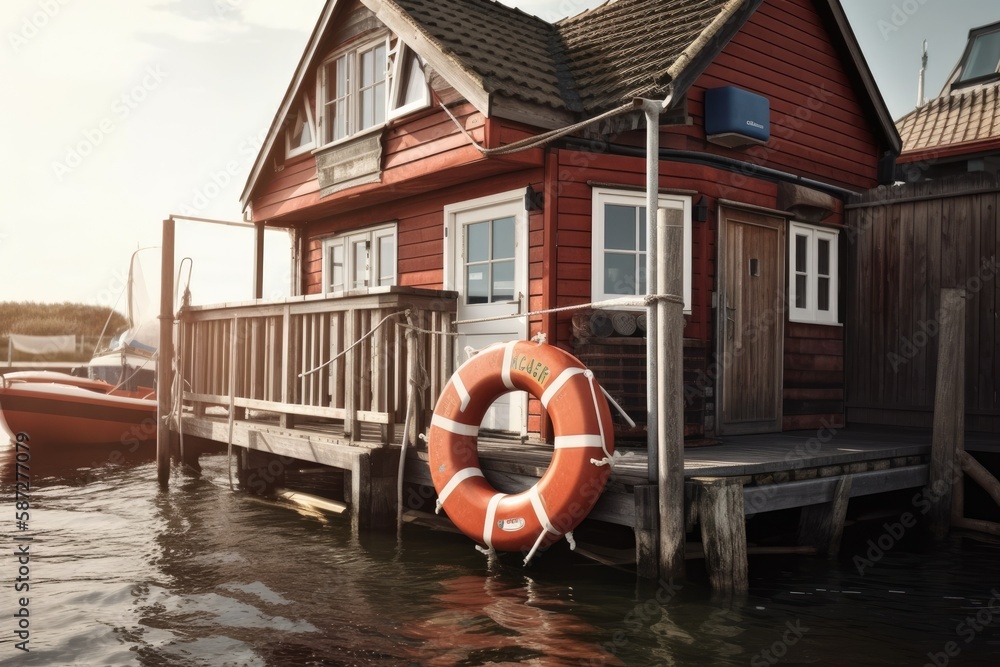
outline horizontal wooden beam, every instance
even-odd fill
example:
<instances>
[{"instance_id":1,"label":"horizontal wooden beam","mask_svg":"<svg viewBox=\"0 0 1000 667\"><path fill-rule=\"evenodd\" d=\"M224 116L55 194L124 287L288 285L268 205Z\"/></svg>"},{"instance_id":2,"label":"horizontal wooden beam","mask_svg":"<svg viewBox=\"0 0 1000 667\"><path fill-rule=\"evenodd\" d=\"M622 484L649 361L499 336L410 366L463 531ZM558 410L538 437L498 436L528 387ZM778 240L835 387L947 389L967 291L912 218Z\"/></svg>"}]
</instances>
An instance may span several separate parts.
<instances>
[{"instance_id":1,"label":"horizontal wooden beam","mask_svg":"<svg viewBox=\"0 0 1000 667\"><path fill-rule=\"evenodd\" d=\"M745 511L747 515L824 503L833 502L836 488L841 476L822 478L744 488ZM928 483L928 465L922 464L853 474L850 490L850 498L911 488L920 488Z\"/></svg>"}]
</instances>

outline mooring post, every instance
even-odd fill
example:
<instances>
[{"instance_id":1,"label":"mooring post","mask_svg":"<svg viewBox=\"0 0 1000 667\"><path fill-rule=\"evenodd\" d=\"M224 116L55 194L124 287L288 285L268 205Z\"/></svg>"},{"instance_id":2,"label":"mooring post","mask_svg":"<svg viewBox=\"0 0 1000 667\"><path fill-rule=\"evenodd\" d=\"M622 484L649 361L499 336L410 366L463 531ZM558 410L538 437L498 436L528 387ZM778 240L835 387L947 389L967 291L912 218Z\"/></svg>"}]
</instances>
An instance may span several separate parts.
<instances>
[{"instance_id":1,"label":"mooring post","mask_svg":"<svg viewBox=\"0 0 1000 667\"><path fill-rule=\"evenodd\" d=\"M932 443L928 487L929 497L934 501L928 514L929 529L932 539L939 541L947 537L952 521L953 495L963 491L961 464L957 454L964 450L965 374L965 290L960 288L943 288L941 293L939 314L938 357L936 380Z\"/></svg>"},{"instance_id":2,"label":"mooring post","mask_svg":"<svg viewBox=\"0 0 1000 667\"><path fill-rule=\"evenodd\" d=\"M737 477L722 478L695 478L691 480L698 485L698 511L709 579L713 590L722 593L745 593L748 589L748 569L743 480Z\"/></svg>"},{"instance_id":3,"label":"mooring post","mask_svg":"<svg viewBox=\"0 0 1000 667\"><path fill-rule=\"evenodd\" d=\"M174 303L174 285L173 281L175 225L173 218L168 218L163 221L161 255L161 280L159 330L159 343L157 353L157 476L160 487L165 489L168 485L170 472L171 444L170 417L172 404Z\"/></svg>"},{"instance_id":4,"label":"mooring post","mask_svg":"<svg viewBox=\"0 0 1000 667\"><path fill-rule=\"evenodd\" d=\"M659 362L656 367L657 411L659 526L659 550L660 578L683 578L685 569L684 469L683 344L684 317L683 312L683 236L684 224L682 211L658 209L656 219L656 234L658 238L657 271L656 338Z\"/></svg>"}]
</instances>

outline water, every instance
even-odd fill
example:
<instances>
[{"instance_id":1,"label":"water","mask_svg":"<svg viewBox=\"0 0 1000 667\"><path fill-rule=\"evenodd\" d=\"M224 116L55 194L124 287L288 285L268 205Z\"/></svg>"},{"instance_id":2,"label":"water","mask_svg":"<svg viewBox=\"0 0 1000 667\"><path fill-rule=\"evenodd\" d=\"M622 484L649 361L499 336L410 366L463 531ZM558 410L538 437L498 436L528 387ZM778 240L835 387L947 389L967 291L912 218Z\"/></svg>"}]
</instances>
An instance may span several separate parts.
<instances>
[{"instance_id":1,"label":"water","mask_svg":"<svg viewBox=\"0 0 1000 667\"><path fill-rule=\"evenodd\" d=\"M860 576L849 553L835 563L816 558L766 556L751 559L751 595L738 600L715 599L698 579L678 589L667 584L639 583L626 573L549 553L527 570L514 559L490 562L460 536L408 527L400 550L393 534L354 538L344 518L310 515L229 491L224 456L203 457L202 477L174 476L168 493L158 492L151 460L114 465L105 460L45 464L42 452L32 452L30 530L15 531L12 473L13 449L0 450L0 514L5 554L14 549L13 535L30 535L30 592L15 594L16 558L0 559L4 586L0 594L0 665L278 666L283 665L615 665L996 664L1000 638L1000 547L965 539L920 554L896 544ZM18 596L29 597L29 653L15 648Z\"/></svg>"}]
</instances>

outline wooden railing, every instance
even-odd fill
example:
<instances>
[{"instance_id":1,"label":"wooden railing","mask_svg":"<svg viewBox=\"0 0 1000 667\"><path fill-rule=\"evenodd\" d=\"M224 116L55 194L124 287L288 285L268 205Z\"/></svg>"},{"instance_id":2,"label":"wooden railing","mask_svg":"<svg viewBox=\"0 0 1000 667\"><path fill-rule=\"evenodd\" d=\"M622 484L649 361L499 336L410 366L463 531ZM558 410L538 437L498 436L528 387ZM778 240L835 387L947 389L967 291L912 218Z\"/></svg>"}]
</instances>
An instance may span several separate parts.
<instances>
[{"instance_id":1,"label":"wooden railing","mask_svg":"<svg viewBox=\"0 0 1000 667\"><path fill-rule=\"evenodd\" d=\"M417 363L409 365L404 325L410 320L415 326L432 331L452 332L456 306L455 293L386 286L364 293L333 297L317 296L295 297L279 301L192 307L184 311L179 349L185 401L194 406L195 413L202 416L209 405L232 407L239 418L249 409L277 413L285 426L293 426L296 417L341 420L346 437L361 439L361 423L378 424L383 442L392 442L406 415L409 369L419 368L417 382L421 412L430 409L451 373L454 358L453 337L421 334Z\"/></svg>"}]
</instances>

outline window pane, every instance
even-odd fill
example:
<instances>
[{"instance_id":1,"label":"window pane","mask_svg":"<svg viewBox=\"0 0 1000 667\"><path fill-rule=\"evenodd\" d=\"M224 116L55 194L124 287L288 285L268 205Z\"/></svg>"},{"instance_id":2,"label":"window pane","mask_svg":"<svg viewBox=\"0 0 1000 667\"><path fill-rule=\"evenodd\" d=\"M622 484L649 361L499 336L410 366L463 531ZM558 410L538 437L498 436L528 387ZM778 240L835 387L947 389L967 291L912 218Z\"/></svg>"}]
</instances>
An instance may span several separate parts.
<instances>
[{"instance_id":1,"label":"window pane","mask_svg":"<svg viewBox=\"0 0 1000 667\"><path fill-rule=\"evenodd\" d=\"M378 83L373 90L373 108L374 114L373 125L380 125L386 122L386 87L385 83Z\"/></svg>"},{"instance_id":2,"label":"window pane","mask_svg":"<svg viewBox=\"0 0 1000 667\"><path fill-rule=\"evenodd\" d=\"M378 285L382 286L395 284L396 263L395 252L395 245L393 237L389 236L383 236L378 239L379 262L378 281Z\"/></svg>"},{"instance_id":3,"label":"window pane","mask_svg":"<svg viewBox=\"0 0 1000 667\"><path fill-rule=\"evenodd\" d=\"M821 277L818 279L817 306L818 310L823 311L830 311L830 288L831 282L829 277Z\"/></svg>"},{"instance_id":4,"label":"window pane","mask_svg":"<svg viewBox=\"0 0 1000 667\"><path fill-rule=\"evenodd\" d=\"M646 207L639 207L638 212L639 221L638 244L639 250L646 251L647 224Z\"/></svg>"},{"instance_id":5,"label":"window pane","mask_svg":"<svg viewBox=\"0 0 1000 667\"><path fill-rule=\"evenodd\" d=\"M401 88L405 90L399 105L404 106L423 100L426 94L426 88L427 86L423 70L417 57L411 51L407 51L409 67L403 69L405 81L401 83Z\"/></svg>"},{"instance_id":6,"label":"window pane","mask_svg":"<svg viewBox=\"0 0 1000 667\"><path fill-rule=\"evenodd\" d=\"M468 304L484 304L489 302L489 284L488 280L489 264L482 264L480 265L472 265L466 267L466 291Z\"/></svg>"},{"instance_id":7,"label":"window pane","mask_svg":"<svg viewBox=\"0 0 1000 667\"><path fill-rule=\"evenodd\" d=\"M513 258L515 254L514 250L515 246L514 232L515 220L512 216L493 221L493 233L492 237L493 243L491 259L500 259Z\"/></svg>"},{"instance_id":8,"label":"window pane","mask_svg":"<svg viewBox=\"0 0 1000 667\"><path fill-rule=\"evenodd\" d=\"M290 129L289 138L289 148L293 150L310 145L312 141L311 129L308 122L308 117L304 108L300 108Z\"/></svg>"},{"instance_id":9,"label":"window pane","mask_svg":"<svg viewBox=\"0 0 1000 667\"><path fill-rule=\"evenodd\" d=\"M808 268L808 236L797 234L795 236L795 271L801 273L807 272Z\"/></svg>"},{"instance_id":10,"label":"window pane","mask_svg":"<svg viewBox=\"0 0 1000 667\"><path fill-rule=\"evenodd\" d=\"M624 250L636 250L636 237L637 233L636 224L636 207L607 204L605 208L605 249Z\"/></svg>"},{"instance_id":11,"label":"window pane","mask_svg":"<svg viewBox=\"0 0 1000 667\"><path fill-rule=\"evenodd\" d=\"M347 136L348 132L348 110L346 102L337 102L335 106L334 136L333 140L341 139Z\"/></svg>"},{"instance_id":12,"label":"window pane","mask_svg":"<svg viewBox=\"0 0 1000 667\"><path fill-rule=\"evenodd\" d=\"M344 246L339 244L330 247L330 291L343 291L344 287Z\"/></svg>"},{"instance_id":13,"label":"window pane","mask_svg":"<svg viewBox=\"0 0 1000 667\"><path fill-rule=\"evenodd\" d=\"M804 309L808 307L807 294L807 275L795 275L795 307Z\"/></svg>"},{"instance_id":14,"label":"window pane","mask_svg":"<svg viewBox=\"0 0 1000 667\"><path fill-rule=\"evenodd\" d=\"M492 302L499 302L510 301L514 299L514 261L506 261L496 262L492 264L492 274L493 281Z\"/></svg>"},{"instance_id":15,"label":"window pane","mask_svg":"<svg viewBox=\"0 0 1000 667\"><path fill-rule=\"evenodd\" d=\"M487 261L489 258L489 222L481 222L472 224L466 226L466 263Z\"/></svg>"},{"instance_id":16,"label":"window pane","mask_svg":"<svg viewBox=\"0 0 1000 667\"><path fill-rule=\"evenodd\" d=\"M361 79L360 86L363 87L371 86L375 80L375 51L371 50L361 54Z\"/></svg>"},{"instance_id":17,"label":"window pane","mask_svg":"<svg viewBox=\"0 0 1000 667\"><path fill-rule=\"evenodd\" d=\"M328 84L328 89L333 92L333 97L337 98L345 96L347 92L347 85L348 55L340 58L332 65L328 71L328 75L332 77Z\"/></svg>"},{"instance_id":18,"label":"window pane","mask_svg":"<svg viewBox=\"0 0 1000 667\"><path fill-rule=\"evenodd\" d=\"M367 287L367 282L368 269L367 262L368 257L367 246L367 242L363 241L353 242L353 274L352 289L357 289Z\"/></svg>"},{"instance_id":19,"label":"window pane","mask_svg":"<svg viewBox=\"0 0 1000 667\"><path fill-rule=\"evenodd\" d=\"M818 242L817 254L818 266L818 274L821 276L830 276L830 241L827 239L819 239Z\"/></svg>"},{"instance_id":20,"label":"window pane","mask_svg":"<svg viewBox=\"0 0 1000 667\"><path fill-rule=\"evenodd\" d=\"M636 294L636 254L606 253L604 264L604 289L606 294Z\"/></svg>"},{"instance_id":21,"label":"window pane","mask_svg":"<svg viewBox=\"0 0 1000 667\"><path fill-rule=\"evenodd\" d=\"M962 75L962 81L996 73L1000 59L1000 31L980 35L975 39Z\"/></svg>"},{"instance_id":22,"label":"window pane","mask_svg":"<svg viewBox=\"0 0 1000 667\"><path fill-rule=\"evenodd\" d=\"M648 294L647 286L647 277L646 254L641 252L638 256L639 262L639 271L638 275L639 287L638 293L643 295Z\"/></svg>"},{"instance_id":23,"label":"window pane","mask_svg":"<svg viewBox=\"0 0 1000 667\"><path fill-rule=\"evenodd\" d=\"M361 94L361 106L360 113L361 125L359 129L364 129L371 127L375 124L374 113L374 89L366 89Z\"/></svg>"}]
</instances>

